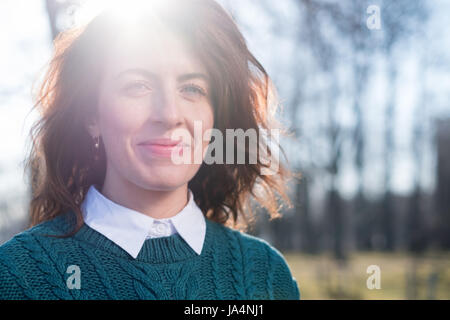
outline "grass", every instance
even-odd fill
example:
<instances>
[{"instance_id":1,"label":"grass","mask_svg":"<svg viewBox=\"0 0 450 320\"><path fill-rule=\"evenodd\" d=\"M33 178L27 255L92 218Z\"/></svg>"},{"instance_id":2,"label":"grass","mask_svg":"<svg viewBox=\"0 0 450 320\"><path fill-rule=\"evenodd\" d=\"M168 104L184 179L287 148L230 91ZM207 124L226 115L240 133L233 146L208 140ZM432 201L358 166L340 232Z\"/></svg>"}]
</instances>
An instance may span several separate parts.
<instances>
[{"instance_id":1,"label":"grass","mask_svg":"<svg viewBox=\"0 0 450 320\"><path fill-rule=\"evenodd\" d=\"M285 252L283 254L290 267L292 274L297 280L301 294L301 299L386 299L395 300L402 299L450 299L450 253L428 253L420 257L416 257L403 253L360 252L351 254L346 263L339 263L329 254L312 255L306 254ZM368 266L377 265L380 269L380 289L368 289L366 282L370 274L366 272Z\"/></svg>"}]
</instances>

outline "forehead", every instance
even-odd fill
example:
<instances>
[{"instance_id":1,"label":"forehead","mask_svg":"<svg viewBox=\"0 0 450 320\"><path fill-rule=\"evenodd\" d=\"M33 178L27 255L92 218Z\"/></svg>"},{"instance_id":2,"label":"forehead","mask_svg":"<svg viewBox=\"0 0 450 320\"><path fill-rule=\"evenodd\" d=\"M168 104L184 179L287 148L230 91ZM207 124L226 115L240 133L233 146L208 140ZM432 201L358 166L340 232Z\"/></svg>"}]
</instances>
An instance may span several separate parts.
<instances>
[{"instance_id":1,"label":"forehead","mask_svg":"<svg viewBox=\"0 0 450 320\"><path fill-rule=\"evenodd\" d=\"M127 69L138 68L146 69L158 74L167 74L172 73L176 74L190 72L201 72L206 73L204 66L199 60L194 51L181 36L167 30L160 30L154 31L144 30L146 31L126 32L119 33L115 42L111 47L105 59L105 74L113 75Z\"/></svg>"}]
</instances>

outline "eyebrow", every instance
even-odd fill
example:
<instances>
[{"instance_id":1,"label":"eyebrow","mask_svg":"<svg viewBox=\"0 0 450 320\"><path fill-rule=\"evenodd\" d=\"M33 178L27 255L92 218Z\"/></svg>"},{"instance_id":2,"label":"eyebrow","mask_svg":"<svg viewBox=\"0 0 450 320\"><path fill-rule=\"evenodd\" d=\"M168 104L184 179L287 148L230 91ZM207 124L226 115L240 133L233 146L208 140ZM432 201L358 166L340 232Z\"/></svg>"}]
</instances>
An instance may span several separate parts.
<instances>
[{"instance_id":1,"label":"eyebrow","mask_svg":"<svg viewBox=\"0 0 450 320\"><path fill-rule=\"evenodd\" d=\"M128 69L119 73L116 77L117 78L121 77L127 74L138 74L148 78L155 79L159 77L158 75L145 69L137 68L131 68L133 69ZM183 74L177 77L177 81L180 82L186 81L192 79L202 79L208 82L209 78L208 76L202 73L196 72L194 73L189 73Z\"/></svg>"}]
</instances>

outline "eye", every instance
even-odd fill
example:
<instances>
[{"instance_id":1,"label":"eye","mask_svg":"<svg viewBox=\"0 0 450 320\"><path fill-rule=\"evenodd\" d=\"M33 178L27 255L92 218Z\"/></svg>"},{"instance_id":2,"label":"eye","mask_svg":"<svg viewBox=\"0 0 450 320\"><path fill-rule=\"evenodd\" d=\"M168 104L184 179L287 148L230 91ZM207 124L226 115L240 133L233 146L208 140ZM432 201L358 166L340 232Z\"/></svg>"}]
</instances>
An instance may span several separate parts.
<instances>
[{"instance_id":1,"label":"eye","mask_svg":"<svg viewBox=\"0 0 450 320\"><path fill-rule=\"evenodd\" d=\"M192 84L187 84L187 85L183 87L182 91L191 94L197 95L206 96L206 90L199 86L191 83Z\"/></svg>"},{"instance_id":2,"label":"eye","mask_svg":"<svg viewBox=\"0 0 450 320\"><path fill-rule=\"evenodd\" d=\"M122 88L122 92L127 95L132 96L139 96L147 94L151 90L150 86L146 83L141 81L134 81L132 82L127 84Z\"/></svg>"}]
</instances>

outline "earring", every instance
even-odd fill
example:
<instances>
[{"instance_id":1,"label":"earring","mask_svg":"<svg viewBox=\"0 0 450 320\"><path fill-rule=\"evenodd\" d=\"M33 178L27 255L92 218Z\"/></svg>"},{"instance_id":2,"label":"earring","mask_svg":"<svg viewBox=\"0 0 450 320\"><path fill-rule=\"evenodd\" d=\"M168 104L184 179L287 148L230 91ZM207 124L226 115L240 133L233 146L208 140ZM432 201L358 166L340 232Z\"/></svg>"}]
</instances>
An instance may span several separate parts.
<instances>
[{"instance_id":1,"label":"earring","mask_svg":"<svg viewBox=\"0 0 450 320\"><path fill-rule=\"evenodd\" d=\"M94 144L96 151L94 157L95 161L98 161L99 157L98 153L99 149L99 143L100 137L98 136L94 138Z\"/></svg>"}]
</instances>

